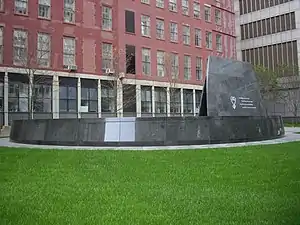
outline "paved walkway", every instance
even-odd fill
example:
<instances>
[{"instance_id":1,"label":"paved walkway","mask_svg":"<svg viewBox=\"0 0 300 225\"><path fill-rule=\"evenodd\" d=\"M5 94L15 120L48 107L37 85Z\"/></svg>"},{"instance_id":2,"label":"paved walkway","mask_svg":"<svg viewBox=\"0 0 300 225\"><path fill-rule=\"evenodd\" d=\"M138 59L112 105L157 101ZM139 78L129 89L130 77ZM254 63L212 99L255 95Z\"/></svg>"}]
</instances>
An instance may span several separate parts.
<instances>
[{"instance_id":1,"label":"paved walkway","mask_svg":"<svg viewBox=\"0 0 300 225\"><path fill-rule=\"evenodd\" d=\"M249 142L237 143L223 144L201 145L193 145L175 146L171 146L139 147L94 147L72 146L65 146L43 145L37 145L21 144L10 142L8 138L0 138L0 146L5 147L29 148L50 149L73 150L169 150L192 149L196 149L217 148L221 148L236 147L243 146L262 145L275 144L291 142L300 141L300 128L285 128L286 133L285 137L277 139L257 142Z\"/></svg>"}]
</instances>

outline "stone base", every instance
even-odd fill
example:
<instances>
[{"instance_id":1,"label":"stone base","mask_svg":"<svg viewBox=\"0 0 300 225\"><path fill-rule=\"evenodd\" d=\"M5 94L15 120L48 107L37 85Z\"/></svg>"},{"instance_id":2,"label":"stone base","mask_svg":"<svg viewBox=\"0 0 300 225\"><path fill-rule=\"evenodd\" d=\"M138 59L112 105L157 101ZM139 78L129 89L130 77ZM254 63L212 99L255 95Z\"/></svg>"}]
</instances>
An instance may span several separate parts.
<instances>
[{"instance_id":1,"label":"stone base","mask_svg":"<svg viewBox=\"0 0 300 225\"><path fill-rule=\"evenodd\" d=\"M14 120L11 129L10 140L18 143L75 146L149 146L194 145L243 142L266 140L278 138L284 136L284 126L281 117L273 117L181 117L117 118L83 119L62 119L30 120Z\"/></svg>"}]
</instances>

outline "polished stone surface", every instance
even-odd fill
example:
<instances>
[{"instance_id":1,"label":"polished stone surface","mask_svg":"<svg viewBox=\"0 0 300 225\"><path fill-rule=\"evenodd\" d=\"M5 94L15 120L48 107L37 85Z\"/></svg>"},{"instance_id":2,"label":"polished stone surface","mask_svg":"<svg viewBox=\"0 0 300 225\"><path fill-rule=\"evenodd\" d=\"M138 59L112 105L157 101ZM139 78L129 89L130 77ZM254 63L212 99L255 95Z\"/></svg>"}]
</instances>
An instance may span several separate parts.
<instances>
[{"instance_id":1,"label":"polished stone surface","mask_svg":"<svg viewBox=\"0 0 300 225\"><path fill-rule=\"evenodd\" d=\"M208 101L200 103L205 105L201 105L200 110L200 115L206 115L202 112L207 104L207 116L266 116L266 112L263 106L259 86L256 75L252 67L249 63L239 61L212 56L210 56L208 60L208 65L206 81L206 90L202 93L207 96L201 98Z\"/></svg>"},{"instance_id":2,"label":"polished stone surface","mask_svg":"<svg viewBox=\"0 0 300 225\"><path fill-rule=\"evenodd\" d=\"M190 150L211 149L226 148L237 147L254 146L258 146L258 150L263 145L267 145L280 144L292 142L300 142L300 128L296 128L286 127L285 130L285 136L280 138L262 141L243 142L235 143L216 144L196 145L190 145L172 146L174 145L166 146L139 146L135 147L113 146L74 146L52 145L41 145L29 144L15 143L10 141L9 138L0 138L0 146L4 147L23 148L39 149L43 149L72 150L131 150L135 150L139 151L141 150L145 151L168 150Z\"/></svg>"},{"instance_id":3,"label":"polished stone surface","mask_svg":"<svg viewBox=\"0 0 300 225\"><path fill-rule=\"evenodd\" d=\"M78 146L127 146L190 145L226 143L253 141L272 139L282 137L284 133L283 123L281 117L158 117L156 118L150 117L148 118L110 118L88 119L68 119L46 120L17 120L13 122L10 138L14 142L32 144L67 145Z\"/></svg>"}]
</instances>

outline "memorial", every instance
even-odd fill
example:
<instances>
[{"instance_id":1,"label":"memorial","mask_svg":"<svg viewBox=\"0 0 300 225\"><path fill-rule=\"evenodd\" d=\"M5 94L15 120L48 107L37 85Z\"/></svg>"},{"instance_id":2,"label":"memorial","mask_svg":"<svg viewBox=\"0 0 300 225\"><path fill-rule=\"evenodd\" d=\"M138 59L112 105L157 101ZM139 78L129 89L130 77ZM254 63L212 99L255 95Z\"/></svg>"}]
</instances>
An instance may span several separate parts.
<instances>
[{"instance_id":1,"label":"memorial","mask_svg":"<svg viewBox=\"0 0 300 225\"><path fill-rule=\"evenodd\" d=\"M284 136L284 125L280 116L268 116L264 108L256 75L250 64L243 62L216 57L211 56L208 60L207 74L202 94L199 115L192 117L168 117L110 118L88 119L64 119L42 120L15 120L12 125L10 136L11 141L20 143L33 144L64 145L75 146L151 146L194 145L241 142L258 141L279 138Z\"/></svg>"}]
</instances>

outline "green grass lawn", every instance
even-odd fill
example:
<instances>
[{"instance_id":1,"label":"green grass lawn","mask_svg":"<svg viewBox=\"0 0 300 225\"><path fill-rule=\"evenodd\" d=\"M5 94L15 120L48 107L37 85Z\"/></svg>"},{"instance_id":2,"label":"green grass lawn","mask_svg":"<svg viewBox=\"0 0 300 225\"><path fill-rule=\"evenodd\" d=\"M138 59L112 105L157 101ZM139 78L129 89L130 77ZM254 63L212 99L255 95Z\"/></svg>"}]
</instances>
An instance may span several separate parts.
<instances>
[{"instance_id":1,"label":"green grass lawn","mask_svg":"<svg viewBox=\"0 0 300 225\"><path fill-rule=\"evenodd\" d=\"M0 148L0 225L7 225L72 225L91 225L96 224L111 225L135 225L140 224L175 225L179 224L186 225L196 224L203 225L257 225L264 224L280 225L285 224L292 225L300 224L300 142L279 145L261 146L255 146L242 148L177 151L76 151L40 150Z\"/></svg>"}]
</instances>

